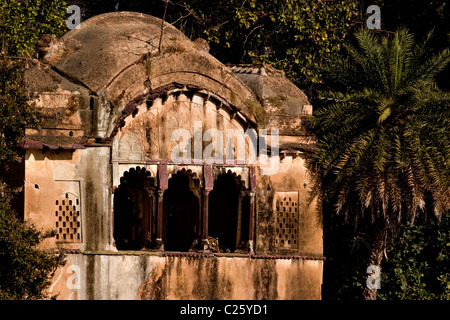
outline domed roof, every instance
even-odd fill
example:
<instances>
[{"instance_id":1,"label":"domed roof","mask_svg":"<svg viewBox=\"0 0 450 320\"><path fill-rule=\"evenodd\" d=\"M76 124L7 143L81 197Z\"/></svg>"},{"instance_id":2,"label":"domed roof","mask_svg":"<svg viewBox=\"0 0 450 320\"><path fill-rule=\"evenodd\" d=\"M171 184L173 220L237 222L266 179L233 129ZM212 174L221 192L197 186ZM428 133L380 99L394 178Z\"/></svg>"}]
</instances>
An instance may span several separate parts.
<instances>
[{"instance_id":1,"label":"domed roof","mask_svg":"<svg viewBox=\"0 0 450 320\"><path fill-rule=\"evenodd\" d=\"M80 29L73 29L62 37L49 43L47 47L41 48L41 63L28 72L28 77L31 81L30 85L40 92L50 92L49 88L73 92L76 85L78 94L86 95L86 92L100 101L105 111L111 104L111 110L103 112L111 116L105 124L108 128L102 135L106 137L113 129L113 123L121 112L127 113L137 101L142 101L156 92L167 90L175 84L207 92L229 105L238 112L249 122L256 126L257 121L254 110L261 107L256 94L226 66L208 53L208 47L204 41L192 41L176 28L156 17L136 12L112 12L93 17L81 23Z\"/></svg>"},{"instance_id":2,"label":"domed roof","mask_svg":"<svg viewBox=\"0 0 450 320\"><path fill-rule=\"evenodd\" d=\"M56 45L54 49L49 51L44 60L51 64L62 73L81 82L93 91L98 91L100 87L110 83L115 76L127 67L137 62L144 55L158 52L161 34L162 20L152 16L135 12L112 12L93 17L81 23L80 29L74 29L65 34ZM190 40L181 32L170 24L165 22L162 48L176 46L189 45Z\"/></svg>"},{"instance_id":3,"label":"domed roof","mask_svg":"<svg viewBox=\"0 0 450 320\"><path fill-rule=\"evenodd\" d=\"M33 66L26 71L27 84L40 96L38 104L51 116L44 133L38 133L46 136L65 135L67 130L72 138L88 137L106 139L113 137L122 120L132 113L137 104L145 100L151 100L176 88L196 92L200 92L229 110L252 127L269 125L273 128L280 128L280 132L300 134L303 129L303 117L312 112L307 97L282 74L269 66L255 68L246 66L226 66L208 53L209 47L205 41L200 39L192 41L176 28L156 17L136 12L112 12L93 17L81 23L80 29L73 29L58 39L46 39L39 44L41 63L33 61ZM27 137L46 142L45 136L31 135L27 133Z\"/></svg>"},{"instance_id":4,"label":"domed roof","mask_svg":"<svg viewBox=\"0 0 450 320\"><path fill-rule=\"evenodd\" d=\"M261 101L265 101L268 109L272 112L282 112L288 115L298 115L308 113L310 110L306 110L310 105L308 98L305 93L301 90L289 80L285 76L284 72L273 68L270 64L256 65L240 64L242 65L230 65L231 70L255 92Z\"/></svg>"}]
</instances>

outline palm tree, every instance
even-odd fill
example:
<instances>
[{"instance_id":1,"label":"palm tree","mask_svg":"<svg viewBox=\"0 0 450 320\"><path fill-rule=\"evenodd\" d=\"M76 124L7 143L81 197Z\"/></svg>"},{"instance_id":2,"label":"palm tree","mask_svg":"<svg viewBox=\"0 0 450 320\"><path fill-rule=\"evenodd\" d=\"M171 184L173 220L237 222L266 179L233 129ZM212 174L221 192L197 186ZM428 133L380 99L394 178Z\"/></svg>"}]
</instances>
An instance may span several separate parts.
<instances>
[{"instance_id":1,"label":"palm tree","mask_svg":"<svg viewBox=\"0 0 450 320\"><path fill-rule=\"evenodd\" d=\"M321 96L323 104L314 115L311 125L319 137L319 150L311 157L311 165L321 173L324 199L335 204L336 214L344 214L347 222L353 223L368 250L367 266L380 266L388 243L393 240L400 225L407 219L412 222L420 214L433 213L439 218L443 212L450 209L450 94L440 90L435 82L435 77L450 61L450 53L448 49L434 55L429 54L427 47L432 31L421 44L416 44L414 36L405 29L401 29L385 36L372 30L362 29L355 33L355 45L346 46L347 57L329 61L324 73L331 89ZM364 285L364 299L376 299L376 286Z\"/></svg>"}]
</instances>

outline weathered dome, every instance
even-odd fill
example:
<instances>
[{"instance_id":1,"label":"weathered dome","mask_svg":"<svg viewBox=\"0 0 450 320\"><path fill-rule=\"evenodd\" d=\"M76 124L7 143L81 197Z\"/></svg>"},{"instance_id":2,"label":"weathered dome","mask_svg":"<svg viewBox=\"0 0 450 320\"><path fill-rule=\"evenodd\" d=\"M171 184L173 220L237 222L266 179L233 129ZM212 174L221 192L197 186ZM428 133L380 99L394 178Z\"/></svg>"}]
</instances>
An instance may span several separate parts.
<instances>
[{"instance_id":1,"label":"weathered dome","mask_svg":"<svg viewBox=\"0 0 450 320\"><path fill-rule=\"evenodd\" d=\"M47 41L47 47L40 46L41 60L28 70L25 75L28 85L40 95L39 104L49 116L51 130L46 130L47 135L60 135L52 129L71 129L71 137L88 137L104 139L110 137L123 117L129 114L137 103L169 91L175 87L184 87L188 90L201 91L221 102L233 112L237 113L252 126L256 126L255 108L261 107L256 94L228 68L208 53L204 41L192 41L176 28L158 18L135 12L112 12L93 17L81 23L80 29L73 29L59 39ZM34 134L33 138L45 141L45 137Z\"/></svg>"},{"instance_id":2,"label":"weathered dome","mask_svg":"<svg viewBox=\"0 0 450 320\"><path fill-rule=\"evenodd\" d=\"M296 145L289 142L297 136L310 136L309 132L305 131L304 121L313 111L305 94L285 77L283 73L267 65L259 66L246 65L226 66L208 53L209 47L205 40L199 39L192 41L176 28L156 17L136 12L113 12L96 16L81 23L80 29L73 29L57 40L48 37L39 43L40 61L34 61L34 65L26 71L25 77L30 88L39 94L38 104L47 116L46 123L40 131L28 130L26 138L52 145L63 145L67 149L80 144L80 137L101 140L113 137L125 118L134 112L136 106L144 101L152 100L177 88L185 91L196 92L216 101L220 105L246 123L246 127L258 127L277 128L284 137L280 141L281 147L306 149L301 145Z\"/></svg>"},{"instance_id":3,"label":"weathered dome","mask_svg":"<svg viewBox=\"0 0 450 320\"><path fill-rule=\"evenodd\" d=\"M80 29L74 29L65 34L54 46L45 57L44 60L52 65L62 73L81 82L90 89L96 92L103 86L107 86L116 77L127 68L138 62L146 54L152 55L158 53L162 23L162 19L136 12L112 12L93 17L85 21L80 25ZM167 51L172 48L190 47L190 40L181 32L171 25L166 23L164 29L162 49Z\"/></svg>"}]
</instances>

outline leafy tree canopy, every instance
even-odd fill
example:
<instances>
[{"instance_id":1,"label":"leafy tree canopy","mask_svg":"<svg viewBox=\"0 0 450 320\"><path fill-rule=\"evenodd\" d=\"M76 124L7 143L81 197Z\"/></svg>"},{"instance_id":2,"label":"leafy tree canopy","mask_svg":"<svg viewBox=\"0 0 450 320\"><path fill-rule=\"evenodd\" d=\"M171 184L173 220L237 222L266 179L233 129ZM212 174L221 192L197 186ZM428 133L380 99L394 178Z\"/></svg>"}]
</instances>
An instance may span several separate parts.
<instances>
[{"instance_id":1,"label":"leafy tree canopy","mask_svg":"<svg viewBox=\"0 0 450 320\"><path fill-rule=\"evenodd\" d=\"M4 164L9 161L16 160L16 145L23 137L25 127L36 127L40 117L38 112L32 105L32 95L26 88L23 81L23 75L24 69L27 65L26 58L31 57L35 52L37 40L44 34L49 33L57 36L62 35L66 28L66 2L61 0L0 0L0 38L1 44L0 63L0 164Z\"/></svg>"},{"instance_id":2,"label":"leafy tree canopy","mask_svg":"<svg viewBox=\"0 0 450 320\"><path fill-rule=\"evenodd\" d=\"M325 58L330 57L338 53L349 31L359 16L359 7L357 1L324 1L306 0L300 1L290 0L246 1L235 0L231 1L215 1L211 4L200 6L198 1L188 6L197 22L202 28L216 56L222 61L236 63L269 63L286 72L287 76L302 88L307 90L312 85L320 83L321 79L319 69ZM220 15L215 14L219 11Z\"/></svg>"},{"instance_id":3,"label":"leafy tree canopy","mask_svg":"<svg viewBox=\"0 0 450 320\"><path fill-rule=\"evenodd\" d=\"M431 217L428 221L421 221L413 225L408 222L403 225L396 241L387 251L387 259L383 265L383 270L381 278L382 288L378 293L379 298L385 300L446 300L450 299L450 276L448 268L450 261L450 213L445 213L440 222Z\"/></svg>"},{"instance_id":4,"label":"leafy tree canopy","mask_svg":"<svg viewBox=\"0 0 450 320\"><path fill-rule=\"evenodd\" d=\"M323 107L315 112L311 125L317 132L319 140L319 150L311 156L312 161L322 172L326 200L336 205L336 211L345 215L348 222L364 230L364 241L369 248L368 265L380 265L385 250L394 237L404 217L413 222L418 215L428 210L433 211L438 218L450 208L450 168L448 164L450 157L450 94L439 90L434 78L450 63L450 53L448 49L434 55L429 54L428 44L431 34L421 43L416 43L413 35L402 27L393 34L383 36L373 31L362 28L355 35L357 46L346 44L347 55L330 60L323 73L332 90L324 92L322 97ZM376 291L367 294L373 298Z\"/></svg>"},{"instance_id":5,"label":"leafy tree canopy","mask_svg":"<svg viewBox=\"0 0 450 320\"><path fill-rule=\"evenodd\" d=\"M31 93L28 92L23 81L24 62L20 60L18 61L12 61L6 58L0 59L0 151L0 167L11 161L17 160L17 144L23 137L25 127L34 127L38 125L40 117L38 111L31 102Z\"/></svg>"},{"instance_id":6,"label":"leafy tree canopy","mask_svg":"<svg viewBox=\"0 0 450 320\"><path fill-rule=\"evenodd\" d=\"M61 253L53 253L36 250L36 247L42 240L50 235L44 234L33 226L26 223L17 218L17 214L10 208L10 200L14 192L0 182L0 300L23 299L40 299L44 298L45 290L50 284L50 278L59 266L64 264L63 260L65 256Z\"/></svg>"},{"instance_id":7,"label":"leafy tree canopy","mask_svg":"<svg viewBox=\"0 0 450 320\"><path fill-rule=\"evenodd\" d=\"M59 35L64 31L65 23L64 17L66 9L64 1L42 0L25 1L9 0L0 0L0 38L1 42L0 63L0 165L1 173L12 162L21 160L17 150L17 145L24 135L25 127L36 127L41 116L31 101L33 96L26 88L23 78L24 70L35 50L36 42L42 34L47 33ZM19 219L22 213L14 211L11 207L11 201L18 190L13 190L0 179L0 299L43 299L45 290L50 284L50 277L63 262L63 254L46 252L37 249L37 245L50 234L44 234L33 226Z\"/></svg>"},{"instance_id":8,"label":"leafy tree canopy","mask_svg":"<svg viewBox=\"0 0 450 320\"><path fill-rule=\"evenodd\" d=\"M430 30L434 30L434 36L429 42L429 47L432 52L436 53L448 47L450 42L450 2L447 0L434 0L430 1L414 0L375 0L368 3L379 5L381 12L381 19L382 29L392 31L400 27L405 27L419 39L426 37ZM450 92L450 64L437 77L437 82L442 89Z\"/></svg>"},{"instance_id":9,"label":"leafy tree canopy","mask_svg":"<svg viewBox=\"0 0 450 320\"><path fill-rule=\"evenodd\" d=\"M62 35L66 28L66 22L65 17L67 6L66 1L60 0L0 0L0 39L2 47L1 51L11 56L29 56L34 52L37 41L42 34L52 34L56 36Z\"/></svg>"},{"instance_id":10,"label":"leafy tree canopy","mask_svg":"<svg viewBox=\"0 0 450 320\"><path fill-rule=\"evenodd\" d=\"M203 0L181 1L169 1L165 18L167 22L174 24L192 39L199 37L205 38L209 42L212 54L224 63L268 63L279 69L284 70L289 78L307 92L322 81L319 70L323 59L339 52L351 29L360 19L359 1L338 0L334 1L300 0ZM118 10L138 11L162 18L165 10L165 1L157 0L142 1L138 0L123 2L118 1L96 0L90 2L78 0L84 14L84 19L96 14L114 11L118 2Z\"/></svg>"},{"instance_id":11,"label":"leafy tree canopy","mask_svg":"<svg viewBox=\"0 0 450 320\"><path fill-rule=\"evenodd\" d=\"M449 173L448 160L450 156L450 94L441 91L436 85L435 78L450 62L450 51L447 49L434 56L428 56L427 46L431 33L422 44L415 44L414 36L405 29L399 29L394 35L381 37L374 32L366 29L361 29L355 34L359 46L345 45L349 56L332 59L324 69L325 78L334 90L324 91L322 97L324 108L316 112L311 124L319 135L319 151L312 156L323 171L325 177L330 177L337 183L352 183L343 189L330 188L330 193L338 192L338 210L344 209L347 200L351 199L350 194L354 192L361 210L376 205L376 210L369 215L391 210L400 214L406 209L412 220L418 208L424 209L427 191L433 197L432 206L439 215L449 206ZM408 206L401 207L406 199Z\"/></svg>"}]
</instances>

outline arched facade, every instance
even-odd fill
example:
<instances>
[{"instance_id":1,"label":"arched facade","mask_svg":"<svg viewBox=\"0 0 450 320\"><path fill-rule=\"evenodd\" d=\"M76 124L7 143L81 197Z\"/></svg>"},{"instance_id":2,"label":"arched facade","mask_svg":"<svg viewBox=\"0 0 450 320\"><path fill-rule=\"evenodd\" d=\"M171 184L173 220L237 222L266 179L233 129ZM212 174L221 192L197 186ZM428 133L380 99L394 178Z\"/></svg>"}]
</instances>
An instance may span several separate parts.
<instances>
[{"instance_id":1,"label":"arched facade","mask_svg":"<svg viewBox=\"0 0 450 320\"><path fill-rule=\"evenodd\" d=\"M28 129L21 145L25 150L24 218L44 230L53 231L57 235L42 242L42 249L68 249L68 263L53 281L51 295L59 287L61 298L96 299L320 299L323 262L321 213L312 194L314 181L305 163L318 142L303 124L313 111L306 96L280 73L269 66L226 66L172 26L166 24L160 45L161 20L144 14L129 12L116 12L93 17L50 44L46 54L25 72L27 83L37 94L36 104L48 118L40 129ZM65 286L69 278L81 285Z\"/></svg>"},{"instance_id":2,"label":"arched facade","mask_svg":"<svg viewBox=\"0 0 450 320\"><path fill-rule=\"evenodd\" d=\"M152 240L151 248L162 250L167 249L185 251L199 249L206 250L209 246L209 225L215 226L216 221L209 218L209 208L214 208L215 202L209 203L209 194L213 189L215 179L213 175L212 165L219 171L226 169L246 175L243 185L239 185L239 192L250 191L249 180L250 168L254 168L255 163L251 164L256 149L255 140L245 132L252 126L245 117L238 117L235 110L217 97L205 90L193 90L183 86L178 86L152 97L147 97L137 104L119 119L111 135L112 145L113 182L115 190L121 192L119 185L122 167L148 165L158 174L158 179L154 180L153 191L147 195L153 199L152 216L156 216L154 229L150 236ZM193 179L197 182L197 186L186 189L179 186L179 190L172 186L178 180L174 178L183 170L194 174L190 179L192 184ZM248 250L252 250L253 239L246 239L245 245L232 245L233 250L247 246ZM189 231L179 230L177 226L179 221L190 224L195 220L197 224L186 226ZM245 210L244 215L250 220L250 204L239 206ZM197 211L194 218L179 217L184 207L187 215L194 215L193 210ZM249 202L251 198L239 196L235 199L234 194L230 199ZM178 197L179 204L173 203L177 192L183 195L183 201ZM124 204L117 200L114 192L114 208L119 207ZM187 243L181 244L174 234L178 234ZM230 233L236 233L237 223L231 227ZM194 238L190 239L185 233L194 234ZM250 221L244 223L249 229ZM221 224L226 223L222 216ZM245 234L253 233L246 229ZM178 219L173 212L178 212ZM223 199L215 195L216 199ZM159 201L164 204L158 206ZM237 219L237 216L229 219Z\"/></svg>"}]
</instances>

